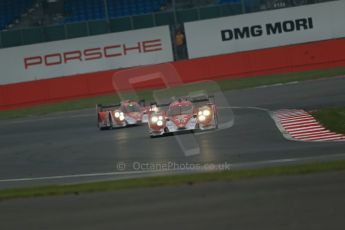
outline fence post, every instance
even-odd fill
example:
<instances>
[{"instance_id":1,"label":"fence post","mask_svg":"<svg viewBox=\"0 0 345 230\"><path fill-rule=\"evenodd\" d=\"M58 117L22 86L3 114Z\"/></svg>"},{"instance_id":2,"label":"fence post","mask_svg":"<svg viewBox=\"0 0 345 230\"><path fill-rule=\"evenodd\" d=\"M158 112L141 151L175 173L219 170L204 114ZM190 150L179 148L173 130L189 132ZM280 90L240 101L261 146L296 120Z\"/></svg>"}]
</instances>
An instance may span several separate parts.
<instances>
[{"instance_id":1,"label":"fence post","mask_svg":"<svg viewBox=\"0 0 345 230\"><path fill-rule=\"evenodd\" d=\"M245 2L244 1L246 0L241 0L242 14L246 13Z\"/></svg>"},{"instance_id":2,"label":"fence post","mask_svg":"<svg viewBox=\"0 0 345 230\"><path fill-rule=\"evenodd\" d=\"M108 3L107 0L104 0L104 4L105 16L108 23L109 23L110 18L109 17Z\"/></svg>"}]
</instances>

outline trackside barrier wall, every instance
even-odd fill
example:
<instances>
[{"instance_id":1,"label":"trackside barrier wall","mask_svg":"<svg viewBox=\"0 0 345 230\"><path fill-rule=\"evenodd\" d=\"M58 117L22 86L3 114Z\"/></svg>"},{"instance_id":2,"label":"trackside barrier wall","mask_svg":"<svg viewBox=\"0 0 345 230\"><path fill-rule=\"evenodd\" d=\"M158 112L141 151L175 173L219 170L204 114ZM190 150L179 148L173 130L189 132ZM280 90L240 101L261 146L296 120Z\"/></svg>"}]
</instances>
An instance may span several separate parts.
<instances>
[{"instance_id":1,"label":"trackside barrier wall","mask_svg":"<svg viewBox=\"0 0 345 230\"><path fill-rule=\"evenodd\" d=\"M183 82L190 82L208 79L212 80L221 79L229 79L279 73L299 71L304 71L345 65L345 38L295 45L286 46L274 48L230 54L180 61L172 63L180 74ZM101 94L114 93L112 82L112 77L116 70L114 71L108 71L76 75L72 77L64 77L35 81L4 85L0 85L0 109L7 109L64 100L68 99L86 97ZM151 82L137 85L136 88L158 87L163 86L162 82Z\"/></svg>"},{"instance_id":2,"label":"trackside barrier wall","mask_svg":"<svg viewBox=\"0 0 345 230\"><path fill-rule=\"evenodd\" d=\"M192 22L188 22L184 24L187 42L189 58L194 58L245 51L282 46L345 37L345 30L344 26L345 18L345 1L342 0L298 7L294 7L277 10L234 16Z\"/></svg>"},{"instance_id":3,"label":"trackside barrier wall","mask_svg":"<svg viewBox=\"0 0 345 230\"><path fill-rule=\"evenodd\" d=\"M152 28L136 30L72 39L4 49L0 49L0 67L1 71L0 84L3 85L22 82L47 79L58 77L76 75L107 70L124 68L143 65L163 63L173 61L172 43L168 26L161 26Z\"/></svg>"}]
</instances>

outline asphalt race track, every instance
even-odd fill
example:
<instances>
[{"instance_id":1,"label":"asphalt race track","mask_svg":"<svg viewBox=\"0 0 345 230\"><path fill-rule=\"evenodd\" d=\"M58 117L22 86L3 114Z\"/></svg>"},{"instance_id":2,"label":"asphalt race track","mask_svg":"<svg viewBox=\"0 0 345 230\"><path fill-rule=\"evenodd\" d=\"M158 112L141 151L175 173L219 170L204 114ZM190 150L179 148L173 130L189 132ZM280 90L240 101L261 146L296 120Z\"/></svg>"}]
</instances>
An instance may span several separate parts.
<instances>
[{"instance_id":1,"label":"asphalt race track","mask_svg":"<svg viewBox=\"0 0 345 230\"><path fill-rule=\"evenodd\" d=\"M93 230L98 229L106 230L121 229L194 229L198 230L221 229L233 229L240 230L257 229L264 230L268 229L277 230L305 229L322 230L326 229L339 230L344 229L344 212L345 172L340 172L304 175L271 177L228 182L215 182L189 185L119 190L117 191L53 197L41 197L4 201L0 203L0 209L2 220L0 224L1 229Z\"/></svg>"},{"instance_id":2,"label":"asphalt race track","mask_svg":"<svg viewBox=\"0 0 345 230\"><path fill-rule=\"evenodd\" d=\"M280 109L304 109L308 110L324 107L345 105L345 76L336 78L241 90L236 90L224 93L231 108L221 108L220 113L223 117L234 116L232 127L211 132L194 135L190 134L151 139L148 135L146 125L106 131L99 131L96 127L95 110L87 110L50 115L44 117L5 121L0 121L0 189L15 187L52 184L60 184L144 176L155 174L154 172L145 170L137 170L133 164L139 165L165 163L173 163L181 166L192 163L201 165L209 163L220 164L228 163L233 167L244 167L291 162L305 161L314 159L345 158L345 142L328 142L318 143L290 141L284 138L269 115L268 111ZM200 150L199 154L187 156L179 144L181 140L186 143L196 142Z\"/></svg>"}]
</instances>

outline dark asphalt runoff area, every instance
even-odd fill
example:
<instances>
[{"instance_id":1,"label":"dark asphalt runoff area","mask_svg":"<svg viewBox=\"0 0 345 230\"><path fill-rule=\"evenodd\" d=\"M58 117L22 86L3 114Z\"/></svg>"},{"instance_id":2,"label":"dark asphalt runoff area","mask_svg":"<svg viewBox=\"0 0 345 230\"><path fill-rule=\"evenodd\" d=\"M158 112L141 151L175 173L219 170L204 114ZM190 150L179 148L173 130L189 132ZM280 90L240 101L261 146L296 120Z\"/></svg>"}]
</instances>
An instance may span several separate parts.
<instances>
[{"instance_id":1,"label":"dark asphalt runoff area","mask_svg":"<svg viewBox=\"0 0 345 230\"><path fill-rule=\"evenodd\" d=\"M336 230L344 230L345 208L345 172L329 172L329 173L262 178L229 182L217 182L201 184L135 189L89 194L72 195L56 197L47 197L13 200L0 202L0 229L10 230L15 229L83 230L100 229L104 230L123 229L184 229L207 230L211 229L262 230L270 229L275 230L304 230L308 229L319 230L329 229Z\"/></svg>"},{"instance_id":2,"label":"dark asphalt runoff area","mask_svg":"<svg viewBox=\"0 0 345 230\"><path fill-rule=\"evenodd\" d=\"M94 110L86 110L75 112L61 113L42 117L0 121L0 189L9 188L53 184L66 184L80 182L136 177L156 174L144 168L139 171L137 166L164 163L172 163L181 167L187 164L230 164L234 168L248 166L278 164L284 162L296 162L300 159L334 158L345 158L345 142L335 142L313 143L291 141L284 138L269 115L268 111L288 108L310 110L325 107L345 105L345 77L334 78L265 87L230 91L225 93L228 105L232 108L219 108L220 113L225 119L231 116L232 122L231 127L192 136L191 134L150 139L148 134L146 125L106 131L99 131L96 127L96 115ZM194 155L186 155L180 145L181 141L185 143L195 143L200 152Z\"/></svg>"}]
</instances>

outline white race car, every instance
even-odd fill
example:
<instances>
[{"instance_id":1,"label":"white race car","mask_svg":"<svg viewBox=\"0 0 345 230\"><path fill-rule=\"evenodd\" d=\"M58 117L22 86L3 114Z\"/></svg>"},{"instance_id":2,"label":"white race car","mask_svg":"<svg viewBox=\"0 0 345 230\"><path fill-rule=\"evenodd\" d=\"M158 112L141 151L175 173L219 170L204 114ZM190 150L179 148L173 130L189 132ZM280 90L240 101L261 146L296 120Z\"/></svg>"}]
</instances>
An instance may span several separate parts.
<instances>
[{"instance_id":1,"label":"white race car","mask_svg":"<svg viewBox=\"0 0 345 230\"><path fill-rule=\"evenodd\" d=\"M173 102L167 105L162 105L158 106L154 109L151 108L148 118L148 122L149 132L151 137L160 136L165 134L191 130L204 130L213 129L217 128L218 124L217 117L217 112L215 104L211 101L210 97L200 99L180 99ZM168 106L167 110L162 109L164 106Z\"/></svg>"},{"instance_id":2,"label":"white race car","mask_svg":"<svg viewBox=\"0 0 345 230\"><path fill-rule=\"evenodd\" d=\"M144 101L137 102L133 100L124 100L120 104L110 105L102 105L100 104L96 106L97 116L97 125L100 130L120 127L124 127L130 125L137 125L148 122L148 116L147 111L148 113L149 108L144 105Z\"/></svg>"}]
</instances>

